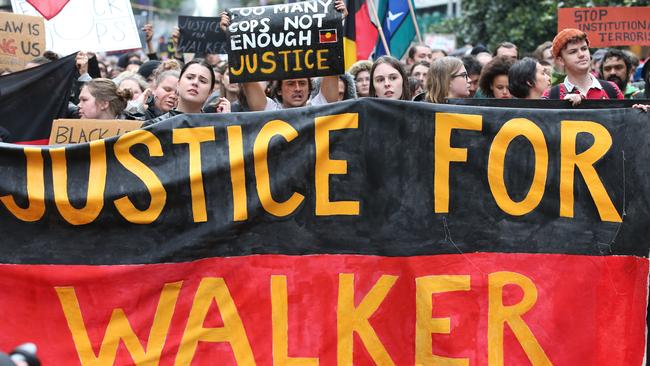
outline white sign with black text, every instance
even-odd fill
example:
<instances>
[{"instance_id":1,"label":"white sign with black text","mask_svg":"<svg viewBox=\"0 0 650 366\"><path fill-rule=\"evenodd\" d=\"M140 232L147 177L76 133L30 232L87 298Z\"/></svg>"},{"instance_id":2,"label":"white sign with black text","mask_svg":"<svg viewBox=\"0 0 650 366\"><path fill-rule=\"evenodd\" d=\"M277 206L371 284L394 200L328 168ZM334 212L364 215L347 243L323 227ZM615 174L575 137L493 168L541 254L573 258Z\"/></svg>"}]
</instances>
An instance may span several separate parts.
<instances>
[{"instance_id":1,"label":"white sign with black text","mask_svg":"<svg viewBox=\"0 0 650 366\"><path fill-rule=\"evenodd\" d=\"M129 0L70 0L55 17L49 20L45 20L47 50L51 50L62 55L67 55L81 50L86 51L100 52L142 48L138 32ZM14 13L27 15L42 16L32 5L25 0L11 0Z\"/></svg>"}]
</instances>

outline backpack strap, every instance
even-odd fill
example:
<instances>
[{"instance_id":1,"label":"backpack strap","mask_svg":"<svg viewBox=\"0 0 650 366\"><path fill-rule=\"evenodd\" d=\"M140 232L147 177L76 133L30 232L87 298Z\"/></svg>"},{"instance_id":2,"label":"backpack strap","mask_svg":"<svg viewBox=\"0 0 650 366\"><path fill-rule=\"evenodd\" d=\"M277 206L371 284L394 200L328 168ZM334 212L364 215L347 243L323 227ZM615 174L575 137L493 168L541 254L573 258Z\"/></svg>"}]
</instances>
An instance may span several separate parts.
<instances>
[{"instance_id":1,"label":"backpack strap","mask_svg":"<svg viewBox=\"0 0 650 366\"><path fill-rule=\"evenodd\" d=\"M598 79L599 82L602 86L609 98L614 100L617 99L618 94L615 87L608 81L604 80Z\"/></svg>"}]
</instances>

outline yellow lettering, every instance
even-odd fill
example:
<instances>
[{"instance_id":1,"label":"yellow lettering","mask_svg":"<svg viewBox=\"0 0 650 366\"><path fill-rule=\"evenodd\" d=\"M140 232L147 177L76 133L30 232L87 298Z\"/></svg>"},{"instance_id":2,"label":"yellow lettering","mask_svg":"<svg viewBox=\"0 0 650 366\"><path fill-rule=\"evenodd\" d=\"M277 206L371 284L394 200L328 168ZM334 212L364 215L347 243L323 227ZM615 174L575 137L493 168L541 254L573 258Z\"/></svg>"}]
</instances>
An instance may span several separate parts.
<instances>
[{"instance_id":1,"label":"yellow lettering","mask_svg":"<svg viewBox=\"0 0 650 366\"><path fill-rule=\"evenodd\" d=\"M317 67L318 70L325 70L329 69L329 66L328 66L323 63L327 61L326 57L329 50L325 49L321 49L316 51Z\"/></svg>"},{"instance_id":2,"label":"yellow lettering","mask_svg":"<svg viewBox=\"0 0 650 366\"><path fill-rule=\"evenodd\" d=\"M83 366L99 366L114 365L119 343L123 341L136 366L158 365L182 284L182 282L165 284L162 291L148 338L146 352L132 328L123 310L118 308L113 311L97 356L92 347L81 312L79 304L74 288L70 287L55 287L60 302L80 360Z\"/></svg>"},{"instance_id":3,"label":"yellow lettering","mask_svg":"<svg viewBox=\"0 0 650 366\"><path fill-rule=\"evenodd\" d=\"M287 142L290 142L298 136L298 132L289 124L280 120L274 120L265 124L260 131L254 142L254 163L256 179L256 186L262 207L268 212L278 217L287 216L297 209L304 199L304 196L296 192L285 202L278 202L273 199L271 192L270 179L267 159L269 144L272 138L277 135L284 137Z\"/></svg>"},{"instance_id":4,"label":"yellow lettering","mask_svg":"<svg viewBox=\"0 0 650 366\"><path fill-rule=\"evenodd\" d=\"M214 127L198 127L192 128L173 129L173 144L188 144L189 150L189 169L193 216L194 222L207 222L207 216L204 187L203 183L201 153L201 142L215 141Z\"/></svg>"},{"instance_id":5,"label":"yellow lettering","mask_svg":"<svg viewBox=\"0 0 650 366\"><path fill-rule=\"evenodd\" d=\"M175 366L190 366L199 342L228 342L232 348L236 361L238 365L255 365L253 354L242 321L226 284L223 278L204 278L200 282L190 313L175 361ZM219 328L204 328L203 325L213 300L215 301L220 311L224 326Z\"/></svg>"},{"instance_id":6,"label":"yellow lettering","mask_svg":"<svg viewBox=\"0 0 650 366\"><path fill-rule=\"evenodd\" d=\"M504 325L507 323L533 366L551 366L552 364L532 332L521 317L533 307L537 300L537 290L534 284L529 278L518 273L510 272L498 272L488 274L488 366L504 366ZM523 298L519 303L507 306L503 302L503 288L508 285L517 285L523 292Z\"/></svg>"},{"instance_id":7,"label":"yellow lettering","mask_svg":"<svg viewBox=\"0 0 650 366\"><path fill-rule=\"evenodd\" d=\"M300 63L300 53L304 52L302 51L304 50L297 49L292 51L295 55L296 66L291 70L294 71L301 71L303 70Z\"/></svg>"},{"instance_id":8,"label":"yellow lettering","mask_svg":"<svg viewBox=\"0 0 650 366\"><path fill-rule=\"evenodd\" d=\"M68 222L73 225L82 225L91 223L98 217L104 205L104 197L107 169L106 152L104 140L94 140L89 143L90 155L90 162L88 183L85 207L78 209L72 206L69 201L68 192L67 166L66 159L66 147L49 149L52 162L53 185L55 202L58 210L62 217Z\"/></svg>"},{"instance_id":9,"label":"yellow lettering","mask_svg":"<svg viewBox=\"0 0 650 366\"><path fill-rule=\"evenodd\" d=\"M437 213L445 213L449 212L449 171L451 162L463 162L467 161L467 148L451 148L451 130L458 129L482 131L482 115L455 114L451 113L436 113L435 120L435 130L434 165L435 169L434 174L434 211Z\"/></svg>"},{"instance_id":10,"label":"yellow lettering","mask_svg":"<svg viewBox=\"0 0 650 366\"><path fill-rule=\"evenodd\" d=\"M277 65L273 57L274 53L272 51L268 51L263 53L262 57L262 61L270 66L264 67L260 69L261 72L265 74L270 74L274 72L275 72Z\"/></svg>"},{"instance_id":11,"label":"yellow lettering","mask_svg":"<svg viewBox=\"0 0 650 366\"><path fill-rule=\"evenodd\" d=\"M466 275L436 275L416 278L416 336L415 340L416 344L416 365L429 366L464 366L469 365L469 359L465 358L452 358L439 356L432 353L432 339L431 334L451 334L451 325L450 318L431 318L431 315L433 307L432 294L437 293L456 291L470 291L470 276Z\"/></svg>"},{"instance_id":12,"label":"yellow lettering","mask_svg":"<svg viewBox=\"0 0 650 366\"><path fill-rule=\"evenodd\" d=\"M41 148L25 147L23 150L26 157L26 195L28 199L28 206L25 208L19 207L16 203L13 195L7 195L0 197L0 200L13 215L22 221L31 222L37 221L41 219L45 213L45 200L44 165Z\"/></svg>"},{"instance_id":13,"label":"yellow lettering","mask_svg":"<svg viewBox=\"0 0 650 366\"><path fill-rule=\"evenodd\" d=\"M494 139L490 149L488 164L488 180L490 188L497 204L503 211L511 215L518 216L524 215L535 209L541 201L544 194L548 167L548 150L542 130L530 120L522 118L515 118L505 123ZM532 184L525 198L521 202L516 202L511 199L506 188L504 178L504 165L506 153L511 142L518 136L523 136L532 144L535 157L535 169Z\"/></svg>"},{"instance_id":14,"label":"yellow lettering","mask_svg":"<svg viewBox=\"0 0 650 366\"><path fill-rule=\"evenodd\" d=\"M284 60L284 69L285 71L289 71L288 62L288 56L291 51L278 51L278 54L282 55Z\"/></svg>"},{"instance_id":15,"label":"yellow lettering","mask_svg":"<svg viewBox=\"0 0 650 366\"><path fill-rule=\"evenodd\" d=\"M244 156L243 149L243 145L242 130L241 126L228 126L227 128L231 176L231 180L233 196L233 221L243 221L248 218L247 205L247 199Z\"/></svg>"},{"instance_id":16,"label":"yellow lettering","mask_svg":"<svg viewBox=\"0 0 650 366\"><path fill-rule=\"evenodd\" d=\"M347 174L347 160L332 160L329 158L330 154L330 147L329 132L335 130L358 128L358 114L354 113L345 113L347 114L334 115L315 118L315 144L316 154L315 183L316 203L315 212L317 216L332 215L359 215L359 201L340 201L334 202L330 201L329 180L330 175L337 174Z\"/></svg>"},{"instance_id":17,"label":"yellow lettering","mask_svg":"<svg viewBox=\"0 0 650 366\"><path fill-rule=\"evenodd\" d=\"M560 185L560 217L574 217L574 172L576 166L583 177L589 191L593 198L602 221L622 222L622 219L615 207L593 165L603 157L609 150L612 144L612 138L607 129L598 123L586 121L561 121L561 152ZM579 133L588 133L594 137L594 143L590 148L580 154L576 154L576 138Z\"/></svg>"},{"instance_id":18,"label":"yellow lettering","mask_svg":"<svg viewBox=\"0 0 650 366\"><path fill-rule=\"evenodd\" d=\"M355 308L354 279L354 274L339 274L339 291L337 311L337 329L338 339L337 355L338 365L352 365L353 351L353 334L356 332L377 366L394 365L393 361L370 324L369 319L378 308L398 278L397 276L382 275L378 281L363 299Z\"/></svg>"},{"instance_id":19,"label":"yellow lettering","mask_svg":"<svg viewBox=\"0 0 650 366\"><path fill-rule=\"evenodd\" d=\"M246 62L246 67L249 73L254 73L257 69L257 54L247 54L246 56L245 54Z\"/></svg>"},{"instance_id":20,"label":"yellow lettering","mask_svg":"<svg viewBox=\"0 0 650 366\"><path fill-rule=\"evenodd\" d=\"M313 69L314 65L314 62L309 60L311 59L309 58L313 57L314 50L312 49L308 49L305 53L305 60L304 58L305 66L309 69Z\"/></svg>"},{"instance_id":21,"label":"yellow lettering","mask_svg":"<svg viewBox=\"0 0 650 366\"><path fill-rule=\"evenodd\" d=\"M238 76L242 74L244 69L245 62L244 59L244 55L240 55L240 67L241 68L237 69L231 66L230 69L230 73L233 75Z\"/></svg>"},{"instance_id":22,"label":"yellow lettering","mask_svg":"<svg viewBox=\"0 0 650 366\"><path fill-rule=\"evenodd\" d=\"M130 151L131 147L137 144L144 144L148 149L150 156L158 157L163 156L162 146L154 134L145 130L136 130L119 137L114 146L114 154L118 161L128 170L139 178L145 185L151 197L151 201L149 207L144 210L137 209L126 195L114 201L114 203L118 211L124 218L130 222L138 224L149 224L156 220L161 213L166 203L166 191L159 179L151 169L133 156Z\"/></svg>"},{"instance_id":23,"label":"yellow lettering","mask_svg":"<svg viewBox=\"0 0 650 366\"><path fill-rule=\"evenodd\" d=\"M282 366L316 366L320 364L318 358L294 358L288 356L288 300L286 276L277 276L271 276L272 323L273 365Z\"/></svg>"}]
</instances>

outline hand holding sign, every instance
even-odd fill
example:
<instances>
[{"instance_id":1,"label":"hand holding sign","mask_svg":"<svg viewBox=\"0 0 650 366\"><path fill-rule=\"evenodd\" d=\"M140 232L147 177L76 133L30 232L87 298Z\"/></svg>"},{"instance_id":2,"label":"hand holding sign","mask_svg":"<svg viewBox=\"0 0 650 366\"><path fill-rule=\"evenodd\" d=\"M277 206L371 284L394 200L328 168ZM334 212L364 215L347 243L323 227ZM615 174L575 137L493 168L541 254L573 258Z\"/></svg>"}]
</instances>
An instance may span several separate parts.
<instances>
[{"instance_id":1,"label":"hand holding sign","mask_svg":"<svg viewBox=\"0 0 650 366\"><path fill-rule=\"evenodd\" d=\"M343 18L347 17L348 13L345 3L343 0L336 0L334 6L335 4L335 9L341 13L342 13L343 17Z\"/></svg>"},{"instance_id":2,"label":"hand holding sign","mask_svg":"<svg viewBox=\"0 0 650 366\"><path fill-rule=\"evenodd\" d=\"M88 72L88 63L90 56L85 52L78 52L76 58L76 66L78 70L80 75L82 75Z\"/></svg>"}]
</instances>

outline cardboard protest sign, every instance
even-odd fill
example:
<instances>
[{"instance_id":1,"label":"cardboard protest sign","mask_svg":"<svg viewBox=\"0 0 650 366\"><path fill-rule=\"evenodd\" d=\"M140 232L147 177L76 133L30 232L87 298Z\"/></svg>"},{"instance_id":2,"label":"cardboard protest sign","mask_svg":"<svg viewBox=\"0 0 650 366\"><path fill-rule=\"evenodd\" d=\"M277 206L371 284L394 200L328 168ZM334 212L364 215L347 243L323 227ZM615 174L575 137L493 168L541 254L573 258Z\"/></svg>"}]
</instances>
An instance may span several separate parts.
<instances>
[{"instance_id":1,"label":"cardboard protest sign","mask_svg":"<svg viewBox=\"0 0 650 366\"><path fill-rule=\"evenodd\" d=\"M591 8L558 8L558 31L568 28L577 28L588 34L591 47L625 46L634 45L650 45L650 7L595 7Z\"/></svg>"},{"instance_id":2,"label":"cardboard protest sign","mask_svg":"<svg viewBox=\"0 0 650 366\"><path fill-rule=\"evenodd\" d=\"M231 21L228 40L229 48L228 56L231 82L240 82L299 78L342 74L344 70L343 37L342 15L335 10L333 0L319 0L260 7L234 8L229 10Z\"/></svg>"},{"instance_id":3,"label":"cardboard protest sign","mask_svg":"<svg viewBox=\"0 0 650 366\"><path fill-rule=\"evenodd\" d=\"M18 71L23 69L25 64L35 57L41 56L45 50L45 28L43 18L39 17L7 13L0 13L0 70Z\"/></svg>"},{"instance_id":4,"label":"cardboard protest sign","mask_svg":"<svg viewBox=\"0 0 650 366\"><path fill-rule=\"evenodd\" d=\"M180 52L189 53L193 53L201 55L208 54L223 54L227 53L226 48L226 34L220 29L220 18L211 17L179 16L178 21L178 26L180 30L180 34L178 48Z\"/></svg>"},{"instance_id":5,"label":"cardboard protest sign","mask_svg":"<svg viewBox=\"0 0 650 366\"><path fill-rule=\"evenodd\" d=\"M49 142L50 145L86 143L95 140L118 136L141 127L143 121L121 120L105 120L83 119L58 119L53 122Z\"/></svg>"},{"instance_id":6,"label":"cardboard protest sign","mask_svg":"<svg viewBox=\"0 0 650 366\"><path fill-rule=\"evenodd\" d=\"M141 45L131 6L129 0L97 0L93 1L79 0L70 0L55 17L45 21L47 49L65 55L81 50L97 52L141 48ZM26 0L11 0L14 13L32 15L41 17L40 13Z\"/></svg>"}]
</instances>

